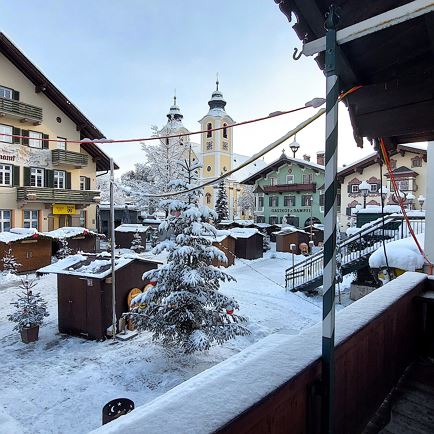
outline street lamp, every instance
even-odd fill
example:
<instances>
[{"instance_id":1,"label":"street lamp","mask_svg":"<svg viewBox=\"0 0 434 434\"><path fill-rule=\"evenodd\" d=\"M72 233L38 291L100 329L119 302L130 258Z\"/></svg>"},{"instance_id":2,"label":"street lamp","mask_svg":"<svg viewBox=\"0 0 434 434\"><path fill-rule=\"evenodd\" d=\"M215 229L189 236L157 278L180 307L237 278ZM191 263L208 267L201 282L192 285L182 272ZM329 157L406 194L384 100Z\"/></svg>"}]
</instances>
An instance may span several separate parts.
<instances>
[{"instance_id":1,"label":"street lamp","mask_svg":"<svg viewBox=\"0 0 434 434\"><path fill-rule=\"evenodd\" d=\"M294 137L293 141L290 145L290 148L293 153L293 158L295 158L295 155L298 150L299 150L300 146L300 145L296 140L296 135L294 135Z\"/></svg>"},{"instance_id":2,"label":"street lamp","mask_svg":"<svg viewBox=\"0 0 434 434\"><path fill-rule=\"evenodd\" d=\"M388 188L386 186L382 186L379 190L380 196L381 194L382 202L385 203L387 196L389 192Z\"/></svg>"},{"instance_id":3,"label":"street lamp","mask_svg":"<svg viewBox=\"0 0 434 434\"><path fill-rule=\"evenodd\" d=\"M421 211L423 210L423 206L425 201L425 197L422 195L421 194L418 198L418 202L420 205Z\"/></svg>"},{"instance_id":4,"label":"street lamp","mask_svg":"<svg viewBox=\"0 0 434 434\"><path fill-rule=\"evenodd\" d=\"M411 193L407 194L407 199L409 207L409 210L412 210L414 201L415 201L415 197L413 193L409 192Z\"/></svg>"},{"instance_id":5,"label":"street lamp","mask_svg":"<svg viewBox=\"0 0 434 434\"><path fill-rule=\"evenodd\" d=\"M371 189L370 184L365 181L363 181L359 186L359 190L362 194L364 199L364 203L363 207L366 208L366 199Z\"/></svg>"}]
</instances>

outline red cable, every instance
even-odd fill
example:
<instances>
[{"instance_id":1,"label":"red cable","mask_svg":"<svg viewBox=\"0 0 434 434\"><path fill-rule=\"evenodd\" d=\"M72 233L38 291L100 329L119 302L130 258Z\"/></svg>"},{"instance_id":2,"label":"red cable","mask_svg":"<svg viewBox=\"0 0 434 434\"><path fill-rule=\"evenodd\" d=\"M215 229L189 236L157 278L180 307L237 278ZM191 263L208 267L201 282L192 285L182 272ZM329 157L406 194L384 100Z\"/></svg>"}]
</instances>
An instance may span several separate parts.
<instances>
[{"instance_id":1,"label":"red cable","mask_svg":"<svg viewBox=\"0 0 434 434\"><path fill-rule=\"evenodd\" d=\"M384 142L383 138L380 138L380 145L382 153L388 169L389 175L395 191L398 197L398 203L404 216L406 222L410 232L417 246L419 251L422 255L429 265L432 271L433 264L430 262L420 244L415 234L411 225L404 206L404 199L401 197L394 174L391 167L390 160L386 151Z\"/></svg>"}]
</instances>

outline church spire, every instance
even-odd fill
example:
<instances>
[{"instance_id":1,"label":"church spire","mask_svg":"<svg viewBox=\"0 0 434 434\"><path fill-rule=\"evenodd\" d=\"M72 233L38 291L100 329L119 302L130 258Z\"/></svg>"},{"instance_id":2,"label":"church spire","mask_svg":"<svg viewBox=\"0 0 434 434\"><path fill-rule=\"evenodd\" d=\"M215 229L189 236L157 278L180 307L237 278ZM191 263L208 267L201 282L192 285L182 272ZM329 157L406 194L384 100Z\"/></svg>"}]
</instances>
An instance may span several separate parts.
<instances>
[{"instance_id":1,"label":"church spire","mask_svg":"<svg viewBox=\"0 0 434 434\"><path fill-rule=\"evenodd\" d=\"M180 109L177 105L176 89L175 88L173 100L173 105L170 107L169 112L166 117L170 120L168 121L176 120L181 121L183 117L183 115L181 113Z\"/></svg>"},{"instance_id":2,"label":"church spire","mask_svg":"<svg viewBox=\"0 0 434 434\"><path fill-rule=\"evenodd\" d=\"M222 93L219 89L219 77L217 72L216 79L216 89L212 94L211 98L208 103L210 110L217 109L221 109L224 113L226 102L224 99Z\"/></svg>"}]
</instances>

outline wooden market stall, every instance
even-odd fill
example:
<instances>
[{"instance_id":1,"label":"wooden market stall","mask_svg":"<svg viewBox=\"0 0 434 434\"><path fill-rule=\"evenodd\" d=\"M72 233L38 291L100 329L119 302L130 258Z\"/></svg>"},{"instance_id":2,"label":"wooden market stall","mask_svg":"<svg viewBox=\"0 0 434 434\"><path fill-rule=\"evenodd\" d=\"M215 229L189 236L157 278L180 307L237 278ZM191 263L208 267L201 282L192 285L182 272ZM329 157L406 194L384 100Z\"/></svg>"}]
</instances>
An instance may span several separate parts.
<instances>
[{"instance_id":1,"label":"wooden market stall","mask_svg":"<svg viewBox=\"0 0 434 434\"><path fill-rule=\"evenodd\" d=\"M51 239L32 228L13 228L8 232L0 232L0 259L6 255L10 249L12 254L19 265L18 272L21 273L32 271L50 264L52 252ZM0 270L3 270L3 262L0 260Z\"/></svg>"},{"instance_id":2,"label":"wooden market stall","mask_svg":"<svg viewBox=\"0 0 434 434\"><path fill-rule=\"evenodd\" d=\"M228 267L234 265L235 261L236 239L227 231L219 231L215 237L205 237L212 242L212 245L216 247L224 253L228 261L225 263L221 261L214 260L211 265L218 266Z\"/></svg>"},{"instance_id":3,"label":"wooden market stall","mask_svg":"<svg viewBox=\"0 0 434 434\"><path fill-rule=\"evenodd\" d=\"M235 238L235 253L236 257L247 259L257 259L263 257L263 234L256 229L252 228L234 228L229 231L231 236Z\"/></svg>"},{"instance_id":4,"label":"wooden market stall","mask_svg":"<svg viewBox=\"0 0 434 434\"><path fill-rule=\"evenodd\" d=\"M87 338L100 340L106 337L107 330L112 324L112 299L111 256L106 253L98 255L73 255L61 260L56 263L38 270L38 274L52 273L57 275L58 307L58 321L59 331L63 333L82 336ZM128 297L131 291L135 288L143 289L149 282L142 279L143 273L152 269L156 269L161 262L134 257L119 256L115 258L116 298L116 315L118 322L124 312L128 312Z\"/></svg>"},{"instance_id":5,"label":"wooden market stall","mask_svg":"<svg viewBox=\"0 0 434 434\"><path fill-rule=\"evenodd\" d=\"M106 236L103 235L82 227L64 227L51 231L45 232L44 234L52 239L52 253L54 256L61 247L61 240L65 238L68 246L75 255L78 251L89 252L96 252L97 248L97 240Z\"/></svg>"},{"instance_id":6,"label":"wooden market stall","mask_svg":"<svg viewBox=\"0 0 434 434\"><path fill-rule=\"evenodd\" d=\"M276 239L276 251L283 252L291 252L290 245L294 243L296 247L295 254L301 254L300 244L304 243L304 244L308 245L310 238L310 234L302 230L298 229L294 227L286 227L281 230L275 233Z\"/></svg>"},{"instance_id":7,"label":"wooden market stall","mask_svg":"<svg viewBox=\"0 0 434 434\"><path fill-rule=\"evenodd\" d=\"M116 227L115 232L115 240L117 248L123 248L130 249L135 233L138 232L140 236L141 240L141 245L146 249L147 234L150 229L149 226L144 226L141 224L123 224Z\"/></svg>"}]
</instances>

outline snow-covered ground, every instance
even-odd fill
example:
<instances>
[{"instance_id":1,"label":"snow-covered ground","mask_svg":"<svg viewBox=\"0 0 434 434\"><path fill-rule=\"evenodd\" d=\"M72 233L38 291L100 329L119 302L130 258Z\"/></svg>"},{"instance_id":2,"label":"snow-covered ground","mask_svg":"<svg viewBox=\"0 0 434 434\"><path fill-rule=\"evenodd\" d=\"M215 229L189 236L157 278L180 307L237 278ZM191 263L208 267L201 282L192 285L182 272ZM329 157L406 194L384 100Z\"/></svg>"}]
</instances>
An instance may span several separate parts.
<instances>
[{"instance_id":1,"label":"snow-covered ground","mask_svg":"<svg viewBox=\"0 0 434 434\"><path fill-rule=\"evenodd\" d=\"M32 344L22 344L18 333L12 331L13 324L6 320L6 315L12 311L10 304L18 290L12 282L0 287L0 308L2 320L0 324L0 376L2 383L0 398L0 432L47 433L85 433L101 425L101 411L104 404L114 398L125 397L132 399L137 406L151 400L196 374L222 361L265 336L275 332L293 334L321 320L321 297L307 297L302 294L284 291L284 269L290 265L290 255L269 251L264 258L253 261L238 260L236 265L227 269L238 281L223 284L222 290L225 294L233 296L239 301L241 314L249 317L250 336L239 337L207 352L190 355L179 354L176 350L168 350L153 342L149 334L143 333L133 340L114 344L110 341L96 342L59 334L57 328L57 296L55 275L48 275L40 278L36 289L47 300L50 314L40 332L40 340Z\"/></svg>"}]
</instances>

